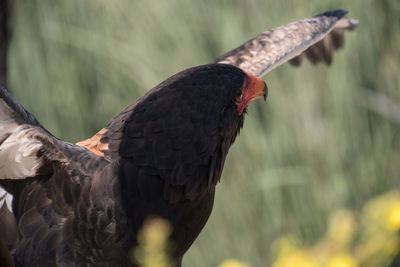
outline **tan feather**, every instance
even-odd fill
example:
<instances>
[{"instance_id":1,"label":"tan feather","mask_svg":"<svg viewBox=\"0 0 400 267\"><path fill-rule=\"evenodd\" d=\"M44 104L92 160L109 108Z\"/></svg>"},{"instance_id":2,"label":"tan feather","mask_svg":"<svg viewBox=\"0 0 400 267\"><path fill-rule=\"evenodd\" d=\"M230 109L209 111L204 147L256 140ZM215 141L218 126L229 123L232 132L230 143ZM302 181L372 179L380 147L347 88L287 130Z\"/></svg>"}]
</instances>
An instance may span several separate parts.
<instances>
[{"instance_id":1,"label":"tan feather","mask_svg":"<svg viewBox=\"0 0 400 267\"><path fill-rule=\"evenodd\" d=\"M241 68L245 71L260 77L264 75L280 65L292 59L292 65L300 65L301 59L295 58L305 51L307 56L313 63L315 63L322 60L330 64L331 60L331 51L340 47L340 39L343 35L345 30L352 30L357 25L357 21L340 17L348 12L337 10L337 11L327 12L312 18L302 20L290 23L264 32L235 49L218 58L215 62L234 65Z\"/></svg>"}]
</instances>

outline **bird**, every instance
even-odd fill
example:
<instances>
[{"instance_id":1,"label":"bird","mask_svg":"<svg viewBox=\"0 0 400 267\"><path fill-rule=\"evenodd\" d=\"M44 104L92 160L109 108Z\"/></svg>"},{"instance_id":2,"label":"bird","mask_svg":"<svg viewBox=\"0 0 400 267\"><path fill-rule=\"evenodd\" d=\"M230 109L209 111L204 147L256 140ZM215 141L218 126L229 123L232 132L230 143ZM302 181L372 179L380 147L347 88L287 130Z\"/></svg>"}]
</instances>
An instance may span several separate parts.
<instances>
[{"instance_id":1,"label":"bird","mask_svg":"<svg viewBox=\"0 0 400 267\"><path fill-rule=\"evenodd\" d=\"M183 256L193 243L206 223L212 210L217 183L220 179L228 152L243 126L248 104L259 98L267 98L268 88L262 76L287 61L298 67L304 54L313 64L321 62L331 64L333 51L343 46L344 31L355 29L357 21L344 17L348 11L334 10L266 31L208 64L189 68L174 75L154 87L115 117L102 129L92 137L75 144L56 138L30 113L12 97L4 87L0 87L0 222L0 239L12 255L15 266L139 266L128 251L138 245L137 235L147 217L158 217L166 220L173 226L170 241L173 246L171 253L172 266L181 266Z\"/></svg>"}]
</instances>

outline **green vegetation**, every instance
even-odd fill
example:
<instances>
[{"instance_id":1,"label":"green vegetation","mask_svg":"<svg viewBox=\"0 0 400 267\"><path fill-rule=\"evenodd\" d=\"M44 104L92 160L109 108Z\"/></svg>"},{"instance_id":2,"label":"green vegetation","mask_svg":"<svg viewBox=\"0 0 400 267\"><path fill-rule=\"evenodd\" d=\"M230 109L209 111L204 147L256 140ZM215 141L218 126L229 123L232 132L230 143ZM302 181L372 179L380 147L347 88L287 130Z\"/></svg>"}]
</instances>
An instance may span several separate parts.
<instances>
[{"instance_id":1,"label":"green vegetation","mask_svg":"<svg viewBox=\"0 0 400 267\"><path fill-rule=\"evenodd\" d=\"M388 266L399 249L399 239L397 233L400 228L400 191L389 191L388 193L375 197L368 201L361 211L356 212L348 210L339 210L332 214L329 220L327 232L316 242L310 246L305 245L293 235L284 235L278 238L274 243L274 251L276 259L272 267L359 267Z\"/></svg>"},{"instance_id":2,"label":"green vegetation","mask_svg":"<svg viewBox=\"0 0 400 267\"><path fill-rule=\"evenodd\" d=\"M333 65L329 68L323 65L315 67L304 61L300 69L285 65L264 77L270 89L268 102L258 101L250 106L244 129L231 150L217 194L213 213L207 225L184 259L185 266L215 266L229 258L235 258L254 266L269 266L274 260L273 248L274 241L289 234L304 246L315 244L328 232L329 215L340 208L360 212L367 200L399 186L400 140L400 2L395 0L312 1L224 0L191 1L71 0L58 1L46 0L12 0L13 11L11 24L13 35L9 57L9 86L16 99L35 115L43 125L59 138L75 142L90 136L99 130L115 115L145 92L169 76L187 67L207 63L264 30L328 10L339 8L349 10L349 16L360 21L359 28L346 35L346 47L335 55ZM361 216L354 216L358 226L366 219Z\"/></svg>"}]
</instances>

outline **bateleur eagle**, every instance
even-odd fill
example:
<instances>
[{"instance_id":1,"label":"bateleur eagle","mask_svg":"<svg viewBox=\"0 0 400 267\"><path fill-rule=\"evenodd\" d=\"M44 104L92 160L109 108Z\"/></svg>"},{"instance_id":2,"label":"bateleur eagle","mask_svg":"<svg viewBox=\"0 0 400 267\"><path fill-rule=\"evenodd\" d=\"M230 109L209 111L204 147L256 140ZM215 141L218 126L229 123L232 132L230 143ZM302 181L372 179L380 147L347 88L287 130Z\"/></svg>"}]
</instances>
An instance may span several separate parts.
<instances>
[{"instance_id":1,"label":"bateleur eagle","mask_svg":"<svg viewBox=\"0 0 400 267\"><path fill-rule=\"evenodd\" d=\"M0 184L5 192L0 200L0 239L12 253L17 266L136 266L131 260L128 251L137 245L137 234L145 219L151 216L161 217L169 221L174 228L170 240L173 245L172 258L175 266L181 266L182 257L196 238L207 221L212 209L216 184L220 179L227 153L243 125L246 107L253 100L267 95L267 88L261 76L288 60L298 66L302 52L314 63L321 61L331 64L332 51L342 46L344 31L355 27L357 22L343 17L347 12L339 10L324 13L312 18L291 23L265 32L219 58L212 64L195 67L182 71L159 84L110 121L108 125L90 139L74 144L57 139L50 133L27 111L11 97L4 88L0 88ZM10 193L14 196L11 212L8 208L10 204Z\"/></svg>"}]
</instances>

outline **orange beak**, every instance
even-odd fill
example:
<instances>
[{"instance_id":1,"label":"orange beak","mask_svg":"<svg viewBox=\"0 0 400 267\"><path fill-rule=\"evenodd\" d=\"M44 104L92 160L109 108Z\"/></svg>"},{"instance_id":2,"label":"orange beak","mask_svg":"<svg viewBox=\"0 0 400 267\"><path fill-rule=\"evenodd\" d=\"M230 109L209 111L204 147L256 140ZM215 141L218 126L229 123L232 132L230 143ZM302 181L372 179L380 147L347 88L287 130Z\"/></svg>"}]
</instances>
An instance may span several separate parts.
<instances>
[{"instance_id":1,"label":"orange beak","mask_svg":"<svg viewBox=\"0 0 400 267\"><path fill-rule=\"evenodd\" d=\"M263 79L260 78L248 73L246 73L246 79L241 89L242 90L242 94L237 101L237 107L238 115L240 116L247 105L252 101L262 96L264 97L264 101L266 101L268 93L268 88L266 84Z\"/></svg>"}]
</instances>

